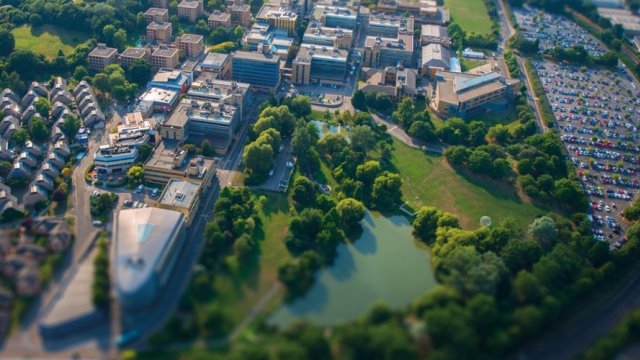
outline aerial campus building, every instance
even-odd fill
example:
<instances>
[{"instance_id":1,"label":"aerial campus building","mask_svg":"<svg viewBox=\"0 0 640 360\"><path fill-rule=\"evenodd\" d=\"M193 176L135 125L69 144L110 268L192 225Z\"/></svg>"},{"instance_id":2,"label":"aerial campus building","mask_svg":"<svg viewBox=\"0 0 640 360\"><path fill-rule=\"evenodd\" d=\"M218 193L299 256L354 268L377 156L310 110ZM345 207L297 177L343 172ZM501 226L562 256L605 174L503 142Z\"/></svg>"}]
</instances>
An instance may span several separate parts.
<instances>
[{"instance_id":1,"label":"aerial campus building","mask_svg":"<svg viewBox=\"0 0 640 360\"><path fill-rule=\"evenodd\" d=\"M277 55L243 51L238 51L232 54L232 79L236 81L247 83L258 89L262 89L271 92L275 91L278 87L280 83L280 66L281 60Z\"/></svg>"},{"instance_id":2,"label":"aerial campus building","mask_svg":"<svg viewBox=\"0 0 640 360\"><path fill-rule=\"evenodd\" d=\"M348 65L348 51L330 47L302 44L298 53L292 64L292 83L305 85L311 83L336 84L341 84L345 81Z\"/></svg>"},{"instance_id":3,"label":"aerial campus building","mask_svg":"<svg viewBox=\"0 0 640 360\"><path fill-rule=\"evenodd\" d=\"M508 99L515 95L519 83L519 79L509 79L502 77L498 72L491 72L486 74L480 75L468 73L458 73L442 71L436 74L436 91L434 101L431 102L431 106L439 113L445 116L464 116L471 111L483 108L491 108L499 110L507 106Z\"/></svg>"},{"instance_id":4,"label":"aerial campus building","mask_svg":"<svg viewBox=\"0 0 640 360\"><path fill-rule=\"evenodd\" d=\"M184 235L184 228L185 218L183 213L159 208L147 208L120 210L114 224L115 234L116 257L115 266L115 279L117 294L121 304L124 308L131 309L139 308L151 304L156 299L160 291L167 282L185 240Z\"/></svg>"}]
</instances>

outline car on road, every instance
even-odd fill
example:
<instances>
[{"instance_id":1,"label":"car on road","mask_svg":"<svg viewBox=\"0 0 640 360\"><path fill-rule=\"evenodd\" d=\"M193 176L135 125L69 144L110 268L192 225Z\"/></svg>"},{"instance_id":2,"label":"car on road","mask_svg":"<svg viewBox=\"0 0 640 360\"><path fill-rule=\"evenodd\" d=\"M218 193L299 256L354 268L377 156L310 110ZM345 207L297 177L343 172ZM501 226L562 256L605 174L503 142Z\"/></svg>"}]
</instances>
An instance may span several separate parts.
<instances>
[{"instance_id":1,"label":"car on road","mask_svg":"<svg viewBox=\"0 0 640 360\"><path fill-rule=\"evenodd\" d=\"M103 222L102 224L102 221L98 220L94 220L92 223L93 225L97 227L102 226Z\"/></svg>"},{"instance_id":2,"label":"car on road","mask_svg":"<svg viewBox=\"0 0 640 360\"><path fill-rule=\"evenodd\" d=\"M268 174L269 177L273 176L274 172L274 170L270 170Z\"/></svg>"},{"instance_id":3,"label":"car on road","mask_svg":"<svg viewBox=\"0 0 640 360\"><path fill-rule=\"evenodd\" d=\"M294 164L294 163L290 161L286 163L286 167L289 168L293 168Z\"/></svg>"},{"instance_id":4,"label":"car on road","mask_svg":"<svg viewBox=\"0 0 640 360\"><path fill-rule=\"evenodd\" d=\"M140 339L141 335L140 331L137 329L133 329L119 335L117 339L117 346L119 347L123 347L134 342L139 339Z\"/></svg>"},{"instance_id":5,"label":"car on road","mask_svg":"<svg viewBox=\"0 0 640 360\"><path fill-rule=\"evenodd\" d=\"M125 199L124 204L127 207L131 207L133 205L133 201L131 200L126 200Z\"/></svg>"},{"instance_id":6,"label":"car on road","mask_svg":"<svg viewBox=\"0 0 640 360\"><path fill-rule=\"evenodd\" d=\"M143 189L144 188L142 184L138 186L135 191L137 193L141 193Z\"/></svg>"}]
</instances>

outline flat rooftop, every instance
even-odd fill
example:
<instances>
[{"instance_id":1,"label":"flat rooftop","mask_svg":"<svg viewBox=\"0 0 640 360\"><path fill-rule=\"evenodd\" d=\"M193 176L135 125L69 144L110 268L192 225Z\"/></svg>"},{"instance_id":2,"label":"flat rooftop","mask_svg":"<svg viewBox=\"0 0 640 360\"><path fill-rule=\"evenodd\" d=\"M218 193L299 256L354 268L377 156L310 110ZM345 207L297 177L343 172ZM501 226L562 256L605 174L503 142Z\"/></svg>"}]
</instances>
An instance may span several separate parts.
<instances>
[{"instance_id":1,"label":"flat rooftop","mask_svg":"<svg viewBox=\"0 0 640 360\"><path fill-rule=\"evenodd\" d=\"M186 177L186 172L189 166L189 157L185 156L185 161L178 167L174 167L174 158L186 155L186 150L182 149L179 142L174 140L163 139L156 147L149 159L145 164L145 167L152 167L162 169L167 171L184 173ZM208 171L213 171L214 167L213 159L203 158L203 163L202 167ZM193 179L196 181L202 177Z\"/></svg>"},{"instance_id":2,"label":"flat rooftop","mask_svg":"<svg viewBox=\"0 0 640 360\"><path fill-rule=\"evenodd\" d=\"M177 179L170 179L159 199L158 202L162 204L188 209L195 198L201 184L195 182Z\"/></svg>"},{"instance_id":3,"label":"flat rooftop","mask_svg":"<svg viewBox=\"0 0 640 360\"><path fill-rule=\"evenodd\" d=\"M256 19L265 20L278 18L285 19L296 20L298 16L295 12L289 9L268 3L263 5L256 16Z\"/></svg>"},{"instance_id":4,"label":"flat rooftop","mask_svg":"<svg viewBox=\"0 0 640 360\"><path fill-rule=\"evenodd\" d=\"M152 56L157 57L161 57L170 58L177 55L179 51L178 49L169 47L158 47L152 54Z\"/></svg>"},{"instance_id":5,"label":"flat rooftop","mask_svg":"<svg viewBox=\"0 0 640 360\"><path fill-rule=\"evenodd\" d=\"M145 57L148 52L146 48L127 47L120 55L121 57L125 57L132 58L141 59Z\"/></svg>"},{"instance_id":6,"label":"flat rooftop","mask_svg":"<svg viewBox=\"0 0 640 360\"><path fill-rule=\"evenodd\" d=\"M155 103L162 103L169 104L173 102L179 95L177 91L155 87L150 87L138 98L142 101L147 101Z\"/></svg>"},{"instance_id":7,"label":"flat rooftop","mask_svg":"<svg viewBox=\"0 0 640 360\"><path fill-rule=\"evenodd\" d=\"M158 30L165 30L171 27L171 23L169 22L160 22L152 21L147 27L147 29Z\"/></svg>"},{"instance_id":8,"label":"flat rooftop","mask_svg":"<svg viewBox=\"0 0 640 360\"><path fill-rule=\"evenodd\" d=\"M215 53L211 52L206 55L206 56L202 63L202 66L209 68L222 68L229 58L229 54Z\"/></svg>"},{"instance_id":9,"label":"flat rooftop","mask_svg":"<svg viewBox=\"0 0 640 360\"><path fill-rule=\"evenodd\" d=\"M230 19L231 15L230 14L225 12L221 12L218 10L216 10L209 16L208 20L211 21L216 21L225 22Z\"/></svg>"},{"instance_id":10,"label":"flat rooftop","mask_svg":"<svg viewBox=\"0 0 640 360\"><path fill-rule=\"evenodd\" d=\"M179 42L190 43L198 43L203 41L203 37L202 35L194 34L184 34L179 37Z\"/></svg>"},{"instance_id":11,"label":"flat rooftop","mask_svg":"<svg viewBox=\"0 0 640 360\"><path fill-rule=\"evenodd\" d=\"M233 58L256 61L265 62L277 63L279 61L279 57L272 54L266 54L255 52L241 51L237 51L234 53L232 53Z\"/></svg>"},{"instance_id":12,"label":"flat rooftop","mask_svg":"<svg viewBox=\"0 0 640 360\"><path fill-rule=\"evenodd\" d=\"M112 55L117 54L117 49L108 47L104 44L98 44L91 52L88 56L97 57L111 57Z\"/></svg>"},{"instance_id":13,"label":"flat rooftop","mask_svg":"<svg viewBox=\"0 0 640 360\"><path fill-rule=\"evenodd\" d=\"M391 38L376 36L367 36L365 40L365 47L374 47L378 42L381 48L386 48L390 50L401 51L414 52L414 40L413 35L400 33L397 38Z\"/></svg>"},{"instance_id":14,"label":"flat rooftop","mask_svg":"<svg viewBox=\"0 0 640 360\"><path fill-rule=\"evenodd\" d=\"M354 31L350 29L334 28L321 25L319 22L314 21L308 26L303 36L313 36L336 37L341 37L347 35L352 36L353 32Z\"/></svg>"},{"instance_id":15,"label":"flat rooftop","mask_svg":"<svg viewBox=\"0 0 640 360\"><path fill-rule=\"evenodd\" d=\"M346 62L348 57L348 51L331 47L308 44L300 44L300 49L297 55L296 60L297 61L309 62L313 59L323 59Z\"/></svg>"},{"instance_id":16,"label":"flat rooftop","mask_svg":"<svg viewBox=\"0 0 640 360\"><path fill-rule=\"evenodd\" d=\"M214 79L213 76L207 73L202 73L191 86L187 93L188 96L195 96L193 97L204 96L210 98L215 98L224 99L231 95L238 95L245 96L248 92L250 88L250 84L229 80L224 80Z\"/></svg>"},{"instance_id":17,"label":"flat rooftop","mask_svg":"<svg viewBox=\"0 0 640 360\"><path fill-rule=\"evenodd\" d=\"M201 5L200 4L199 1L189 0L184 0L178 4L179 7L195 9L196 8Z\"/></svg>"},{"instance_id":18,"label":"flat rooftop","mask_svg":"<svg viewBox=\"0 0 640 360\"><path fill-rule=\"evenodd\" d=\"M217 101L206 101L191 99L183 99L179 104L165 123L165 126L184 127L189 119L190 120L222 125L230 125L234 117L237 110L236 106L228 104L223 104Z\"/></svg>"},{"instance_id":19,"label":"flat rooftop","mask_svg":"<svg viewBox=\"0 0 640 360\"><path fill-rule=\"evenodd\" d=\"M157 16L162 16L168 13L168 9L164 8L158 8L152 7L148 9L147 9L144 14L146 15Z\"/></svg>"}]
</instances>

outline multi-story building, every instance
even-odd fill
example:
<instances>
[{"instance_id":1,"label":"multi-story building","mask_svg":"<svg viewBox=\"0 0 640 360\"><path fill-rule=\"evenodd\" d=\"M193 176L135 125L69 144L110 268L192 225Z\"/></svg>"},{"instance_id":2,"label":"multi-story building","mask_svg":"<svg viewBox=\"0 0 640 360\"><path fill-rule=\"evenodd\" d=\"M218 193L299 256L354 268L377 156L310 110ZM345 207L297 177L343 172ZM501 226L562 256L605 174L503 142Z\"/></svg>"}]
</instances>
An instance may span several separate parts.
<instances>
[{"instance_id":1,"label":"multi-story building","mask_svg":"<svg viewBox=\"0 0 640 360\"><path fill-rule=\"evenodd\" d=\"M240 119L244 119L245 112L249 107L252 101L251 85L247 83L216 79L214 74L202 73L189 89L187 93L187 98L208 101L213 101L236 106L240 114Z\"/></svg>"},{"instance_id":2,"label":"multi-story building","mask_svg":"<svg viewBox=\"0 0 640 360\"><path fill-rule=\"evenodd\" d=\"M146 61L150 61L151 55L151 48L148 47L140 48L129 47L122 53L118 57L120 65L125 68L130 67L135 61L139 60Z\"/></svg>"},{"instance_id":3,"label":"multi-story building","mask_svg":"<svg viewBox=\"0 0 640 360\"><path fill-rule=\"evenodd\" d=\"M168 182L158 200L156 207L169 210L177 211L183 213L186 219L187 227L192 223L192 216L196 214L199 207L202 193L202 188L200 183L186 180L172 178Z\"/></svg>"},{"instance_id":4,"label":"multi-story building","mask_svg":"<svg viewBox=\"0 0 640 360\"><path fill-rule=\"evenodd\" d=\"M280 68L281 60L277 55L243 51L238 51L232 54L232 79L238 81L250 84L258 90L265 90L273 93L278 87L280 83Z\"/></svg>"},{"instance_id":5,"label":"multi-story building","mask_svg":"<svg viewBox=\"0 0 640 360\"><path fill-rule=\"evenodd\" d=\"M175 91L179 93L185 93L193 81L193 74L189 72L167 68L160 68L158 71L147 84L148 89L149 88L153 87Z\"/></svg>"},{"instance_id":6,"label":"multi-story building","mask_svg":"<svg viewBox=\"0 0 640 360\"><path fill-rule=\"evenodd\" d=\"M270 26L267 24L254 24L251 30L244 36L242 41L244 46L247 46L250 51L255 51L267 53L277 54L283 61L287 60L289 52L294 41L293 38L288 37L287 32L282 30L269 31Z\"/></svg>"},{"instance_id":7,"label":"multi-story building","mask_svg":"<svg viewBox=\"0 0 640 360\"><path fill-rule=\"evenodd\" d=\"M298 15L291 10L270 4L264 4L256 16L257 21L265 24L269 24L272 28L286 31L289 36L294 36L297 27Z\"/></svg>"},{"instance_id":8,"label":"multi-story building","mask_svg":"<svg viewBox=\"0 0 640 360\"><path fill-rule=\"evenodd\" d=\"M180 95L180 91L165 88L149 87L144 93L139 96L140 104L144 105L145 111L139 110L149 116L154 112L161 112L166 113L171 111L177 103Z\"/></svg>"},{"instance_id":9,"label":"multi-story building","mask_svg":"<svg viewBox=\"0 0 640 360\"><path fill-rule=\"evenodd\" d=\"M127 209L119 212L114 223L115 265L115 287L119 303L125 309L139 309L152 303L159 297L161 291L171 292L176 290L165 287L178 260L181 249L187 241L185 233L185 218L183 213L154 207L136 209Z\"/></svg>"},{"instance_id":10,"label":"multi-story building","mask_svg":"<svg viewBox=\"0 0 640 360\"><path fill-rule=\"evenodd\" d=\"M192 34L184 34L177 38L177 42L178 46L183 53L187 57L196 57L200 55L204 50L204 43L202 35Z\"/></svg>"},{"instance_id":11,"label":"multi-story building","mask_svg":"<svg viewBox=\"0 0 640 360\"><path fill-rule=\"evenodd\" d=\"M213 28L222 27L228 28L232 26L231 19L231 14L217 10L214 10L212 14L208 17L208 25Z\"/></svg>"},{"instance_id":12,"label":"multi-story building","mask_svg":"<svg viewBox=\"0 0 640 360\"><path fill-rule=\"evenodd\" d=\"M358 16L357 11L355 11L346 7L339 6L317 5L311 18L321 22L325 26L332 28L338 28L355 30L358 23Z\"/></svg>"},{"instance_id":13,"label":"multi-story building","mask_svg":"<svg viewBox=\"0 0 640 360\"><path fill-rule=\"evenodd\" d=\"M390 38L367 36L364 47L362 65L367 67L371 67L382 68L380 67L403 65L410 68L413 64L414 46L414 41L413 34L402 33L396 38Z\"/></svg>"},{"instance_id":14,"label":"multi-story building","mask_svg":"<svg viewBox=\"0 0 640 360\"><path fill-rule=\"evenodd\" d=\"M108 145L101 145L94 155L94 163L96 171L100 173L112 174L113 173L126 173L130 167L134 165L138 155L138 149L134 147L112 147Z\"/></svg>"},{"instance_id":15,"label":"multi-story building","mask_svg":"<svg viewBox=\"0 0 640 360\"><path fill-rule=\"evenodd\" d=\"M214 163L212 159L200 157L190 157L187 151L182 149L181 142L164 138L156 147L150 157L144 165L144 173L145 181L160 184L166 184L172 179L179 179L196 182L200 183L204 190L208 190L211 186L212 180L215 176Z\"/></svg>"},{"instance_id":16,"label":"multi-story building","mask_svg":"<svg viewBox=\"0 0 640 360\"><path fill-rule=\"evenodd\" d=\"M187 19L192 22L195 22L199 17L203 15L203 2L200 0L184 0L178 4L178 17L183 19Z\"/></svg>"},{"instance_id":17,"label":"multi-story building","mask_svg":"<svg viewBox=\"0 0 640 360\"><path fill-rule=\"evenodd\" d=\"M148 24L149 24L155 21L156 22L168 22L169 20L169 12L167 8L156 8L152 7L145 11L144 15L146 19Z\"/></svg>"},{"instance_id":18,"label":"multi-story building","mask_svg":"<svg viewBox=\"0 0 640 360\"><path fill-rule=\"evenodd\" d=\"M223 54L210 52L206 56L201 65L201 70L204 72L209 72L215 74L214 78L225 80L230 78L231 68L231 57L227 54Z\"/></svg>"},{"instance_id":19,"label":"multi-story building","mask_svg":"<svg viewBox=\"0 0 640 360\"><path fill-rule=\"evenodd\" d=\"M422 54L421 75L432 78L440 71L449 71L451 67L450 62L451 55L448 49L439 44L430 44L422 47Z\"/></svg>"},{"instance_id":20,"label":"multi-story building","mask_svg":"<svg viewBox=\"0 0 640 360\"><path fill-rule=\"evenodd\" d=\"M175 48L171 47L164 46L160 46L151 54L151 64L154 69L158 70L161 68L176 68L179 63L179 50Z\"/></svg>"},{"instance_id":21,"label":"multi-story building","mask_svg":"<svg viewBox=\"0 0 640 360\"><path fill-rule=\"evenodd\" d=\"M168 0L150 0L150 4L152 7L159 8L168 8Z\"/></svg>"},{"instance_id":22,"label":"multi-story building","mask_svg":"<svg viewBox=\"0 0 640 360\"><path fill-rule=\"evenodd\" d=\"M402 66L394 67L389 66L383 70L373 70L365 82L359 82L358 88L365 93L374 93L378 94L382 93L388 95L392 100L396 101L406 96L415 97L418 93L416 86L417 82L418 74L415 69L406 68Z\"/></svg>"},{"instance_id":23,"label":"multi-story building","mask_svg":"<svg viewBox=\"0 0 640 360\"><path fill-rule=\"evenodd\" d=\"M164 122L161 127L161 136L167 140L174 140L182 142L193 136L210 139L213 147L217 152L224 154L230 145L234 134L238 129L240 122L240 117L238 109L235 105L226 104L216 101L207 101L192 99L183 99L167 121Z\"/></svg>"},{"instance_id":24,"label":"multi-story building","mask_svg":"<svg viewBox=\"0 0 640 360\"><path fill-rule=\"evenodd\" d=\"M471 111L488 107L498 110L506 108L511 97L515 96L519 83L519 79L511 79L502 77L498 72L491 72L487 74L481 75L466 73L456 73L443 71L436 74L435 98L430 105L439 113L445 116L464 116Z\"/></svg>"},{"instance_id":25,"label":"multi-story building","mask_svg":"<svg viewBox=\"0 0 640 360\"><path fill-rule=\"evenodd\" d=\"M399 34L404 33L413 34L414 28L414 21L413 17L402 17L382 15L370 16L370 18L367 27L367 35L377 37L377 36L389 38L397 38Z\"/></svg>"},{"instance_id":26,"label":"multi-story building","mask_svg":"<svg viewBox=\"0 0 640 360\"><path fill-rule=\"evenodd\" d=\"M243 4L234 4L236 5L228 6L227 10L231 16L231 25L234 26L240 25L241 26L248 26L251 21L251 10L249 5Z\"/></svg>"},{"instance_id":27,"label":"multi-story building","mask_svg":"<svg viewBox=\"0 0 640 360\"><path fill-rule=\"evenodd\" d=\"M310 23L303 37L302 43L323 46L327 46L340 49L348 50L351 48L353 40L353 31L348 29L324 27L318 22L315 21Z\"/></svg>"},{"instance_id":28,"label":"multi-story building","mask_svg":"<svg viewBox=\"0 0 640 360\"><path fill-rule=\"evenodd\" d=\"M421 35L420 33L421 41L421 45L435 44L439 44L448 47L451 45L451 40L448 34L447 28L443 26L431 24L423 24L421 28Z\"/></svg>"},{"instance_id":29,"label":"multi-story building","mask_svg":"<svg viewBox=\"0 0 640 360\"><path fill-rule=\"evenodd\" d=\"M108 47L103 43L99 43L91 52L88 56L88 65L91 70L97 71L101 71L107 66L111 64L116 63L118 54L117 49Z\"/></svg>"},{"instance_id":30,"label":"multi-story building","mask_svg":"<svg viewBox=\"0 0 640 360\"><path fill-rule=\"evenodd\" d=\"M347 74L348 60L348 51L329 47L306 44L302 44L298 53L292 64L292 83L304 85L311 83L342 84L345 80Z\"/></svg>"},{"instance_id":31,"label":"multi-story building","mask_svg":"<svg viewBox=\"0 0 640 360\"><path fill-rule=\"evenodd\" d=\"M169 22L151 22L147 27L147 39L154 40L158 42L170 42L172 38L172 24Z\"/></svg>"}]
</instances>

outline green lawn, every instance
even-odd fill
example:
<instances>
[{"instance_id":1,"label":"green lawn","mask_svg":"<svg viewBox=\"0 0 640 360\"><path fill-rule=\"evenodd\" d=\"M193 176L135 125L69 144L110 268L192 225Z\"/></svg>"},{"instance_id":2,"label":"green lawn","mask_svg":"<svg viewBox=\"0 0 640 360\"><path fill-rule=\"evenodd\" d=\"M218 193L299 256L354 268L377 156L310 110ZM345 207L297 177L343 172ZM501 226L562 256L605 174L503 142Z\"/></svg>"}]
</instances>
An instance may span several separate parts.
<instances>
[{"instance_id":1,"label":"green lawn","mask_svg":"<svg viewBox=\"0 0 640 360\"><path fill-rule=\"evenodd\" d=\"M263 193L257 192L257 196L263 195L267 198L260 216L263 226L263 231L257 234L257 238L259 245L259 262L243 265L234 272L221 273L216 276L214 287L214 291L217 295L217 299L225 308L230 310L235 323L239 322L259 300L277 281L277 269L280 263L291 257L284 243L284 239L287 233L291 219L288 212L289 206L286 195L270 193ZM283 293L281 289L276 299L273 303L279 303Z\"/></svg>"},{"instance_id":2,"label":"green lawn","mask_svg":"<svg viewBox=\"0 0 640 360\"><path fill-rule=\"evenodd\" d=\"M468 59L463 57L460 57L461 68L463 72L465 72L483 65L487 64L487 61L481 60Z\"/></svg>"},{"instance_id":3,"label":"green lawn","mask_svg":"<svg viewBox=\"0 0 640 360\"><path fill-rule=\"evenodd\" d=\"M445 8L449 9L451 17L460 25L462 29L468 32L474 32L480 34L487 34L491 32L491 20L488 15L486 7L484 4L483 0L444 0Z\"/></svg>"},{"instance_id":4,"label":"green lawn","mask_svg":"<svg viewBox=\"0 0 640 360\"><path fill-rule=\"evenodd\" d=\"M471 175L459 173L450 167L443 156L427 155L421 151L407 146L394 139L394 159L393 163L401 175L403 182L402 190L405 198L411 204L417 206L429 205L453 213L459 217L463 228L474 229L479 227L480 216L489 215L496 224L505 218L512 217L523 230L531 221L546 210L535 206L519 196L516 189L505 184L490 182Z\"/></svg>"},{"instance_id":5,"label":"green lawn","mask_svg":"<svg viewBox=\"0 0 640 360\"><path fill-rule=\"evenodd\" d=\"M48 25L44 25L34 28L30 26L22 26L12 30L15 40L17 49L28 50L45 55L48 59L55 58L60 50L67 54L71 53L76 46L88 40L89 36L85 33L65 30L56 26Z\"/></svg>"}]
</instances>

